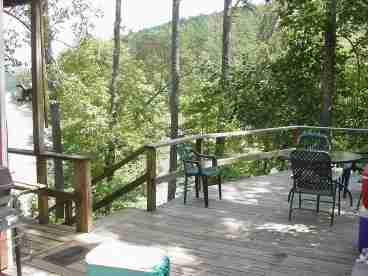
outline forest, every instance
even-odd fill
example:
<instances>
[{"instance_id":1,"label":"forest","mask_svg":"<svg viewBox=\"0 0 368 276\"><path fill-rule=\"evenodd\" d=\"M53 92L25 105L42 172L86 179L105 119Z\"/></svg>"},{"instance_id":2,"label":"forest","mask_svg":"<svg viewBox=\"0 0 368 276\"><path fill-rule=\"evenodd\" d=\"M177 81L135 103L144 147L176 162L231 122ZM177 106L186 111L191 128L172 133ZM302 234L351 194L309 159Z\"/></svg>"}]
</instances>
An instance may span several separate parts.
<instances>
[{"instance_id":1,"label":"forest","mask_svg":"<svg viewBox=\"0 0 368 276\"><path fill-rule=\"evenodd\" d=\"M55 146L67 153L87 153L93 157L92 168L93 176L99 176L132 152L143 145L186 135L296 125L305 125L364 128L368 125L368 115L365 111L368 101L368 20L368 2L364 0L349 1L345 0L274 0L256 6L245 0L240 1L224 0L224 12L180 19L180 0L173 0L173 20L169 23L135 32L121 33L121 0L117 0L115 26L105 26L114 29L114 38L108 42L92 37L90 29L94 28L89 19L100 14L89 8L88 0L79 0L67 7L57 0L48 0L44 6L44 23L45 57L49 124L55 128L55 109L60 115L60 137L50 137ZM143 169L142 160L137 160L135 164L115 171L106 179L96 184L94 196L97 200L132 179ZM57 56L52 53L52 40L57 40L60 24L68 20L73 20L73 33L76 38L76 45L67 49ZM10 28L7 33L6 49L9 68L20 64L13 56L20 34ZM227 170L227 177L234 177L241 174L250 175L260 172L252 162L244 162ZM144 191L140 190L115 202L108 210L139 204ZM9 9L8 14L17 18L29 29L29 13L26 6ZM163 160L170 159L170 171L177 167L175 146L170 151L162 153ZM284 143L278 140L258 139L257 147L273 147L269 144ZM219 155L224 154L220 140L209 146ZM173 198L177 190L169 187L168 197ZM18 71L17 82L28 78ZM64 172L68 188L68 172L67 167ZM240 146L234 143L233 148Z\"/></svg>"}]
</instances>

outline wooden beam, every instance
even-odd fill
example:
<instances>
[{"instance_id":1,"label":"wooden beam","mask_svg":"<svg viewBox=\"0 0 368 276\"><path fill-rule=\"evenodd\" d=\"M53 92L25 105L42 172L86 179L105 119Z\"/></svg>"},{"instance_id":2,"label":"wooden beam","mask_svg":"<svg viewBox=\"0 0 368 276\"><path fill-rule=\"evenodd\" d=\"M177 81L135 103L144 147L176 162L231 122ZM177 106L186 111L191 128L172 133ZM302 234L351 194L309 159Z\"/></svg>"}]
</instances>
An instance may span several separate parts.
<instances>
[{"instance_id":1,"label":"wooden beam","mask_svg":"<svg viewBox=\"0 0 368 276\"><path fill-rule=\"evenodd\" d=\"M204 139L227 138L234 137L232 138L246 136L254 134L270 133L288 130L292 130L300 127L298 126L288 126L286 127L281 127L262 129L249 130L218 133L205 134L201 135L196 135L180 138L162 142L161 143L153 144L148 145L148 147L161 148L159 147L169 146L186 142L193 141L200 138Z\"/></svg>"},{"instance_id":2,"label":"wooden beam","mask_svg":"<svg viewBox=\"0 0 368 276\"><path fill-rule=\"evenodd\" d=\"M226 138L230 138L241 137L258 134L270 133L274 133L284 131L309 129L310 130L326 130L343 132L353 134L368 134L368 129L341 128L333 127L328 127L306 126L287 126L285 127L279 127L263 129L256 129L252 130L238 131L219 133L215 133L199 135L188 136L183 138L174 139L162 142L155 144L150 144L146 146L150 147L157 148L193 141L200 138L205 139Z\"/></svg>"},{"instance_id":3,"label":"wooden beam","mask_svg":"<svg viewBox=\"0 0 368 276\"><path fill-rule=\"evenodd\" d=\"M33 122L33 130L34 152L39 153L45 151L44 136L44 122L45 116L44 112L43 83L42 55L42 45L41 22L41 0L33 0L31 3L31 40L32 74L32 100Z\"/></svg>"},{"instance_id":4,"label":"wooden beam","mask_svg":"<svg viewBox=\"0 0 368 276\"><path fill-rule=\"evenodd\" d=\"M226 158L218 159L218 165L220 166L224 166L232 164L237 162L241 160L244 161L251 161L266 160L279 157L282 156L282 153L291 152L289 151L296 149L294 148L290 149L288 149L276 150L267 152L249 153L245 153L236 155Z\"/></svg>"},{"instance_id":5,"label":"wooden beam","mask_svg":"<svg viewBox=\"0 0 368 276\"><path fill-rule=\"evenodd\" d=\"M69 201L80 202L79 194L62 191L46 188L42 188L44 189L36 190L35 189L35 193L47 195L49 197L53 197L57 199L62 203Z\"/></svg>"},{"instance_id":6,"label":"wooden beam","mask_svg":"<svg viewBox=\"0 0 368 276\"><path fill-rule=\"evenodd\" d=\"M159 175L159 176L155 178L155 184L157 185L164 182L168 182L179 177L184 175L184 172L182 171L173 171L175 172L170 172L166 174Z\"/></svg>"},{"instance_id":7,"label":"wooden beam","mask_svg":"<svg viewBox=\"0 0 368 276\"><path fill-rule=\"evenodd\" d=\"M103 199L93 205L93 210L95 211L108 205L118 198L128 193L133 190L139 186L147 180L147 174L144 174L132 182L123 186L123 187L115 191L111 194L107 196Z\"/></svg>"},{"instance_id":8,"label":"wooden beam","mask_svg":"<svg viewBox=\"0 0 368 276\"><path fill-rule=\"evenodd\" d=\"M44 109L43 86L42 49L41 18L41 0L33 0L31 3L31 46L32 68L32 101L33 123L33 133L34 151L37 155L45 150L44 135L44 126L45 118ZM47 184L47 163L45 158L38 155L36 159L37 175L37 183ZM49 220L48 213L48 198L44 195L39 195L38 203L39 213L39 224L47 224Z\"/></svg>"},{"instance_id":9,"label":"wooden beam","mask_svg":"<svg viewBox=\"0 0 368 276\"><path fill-rule=\"evenodd\" d=\"M16 154L28 156L38 156L50 159L57 159L65 161L84 160L90 160L91 158L90 156L73 154L66 154L49 151L45 151L41 153L37 153L33 150L22 149L14 148L8 148L8 152L12 154Z\"/></svg>"},{"instance_id":10,"label":"wooden beam","mask_svg":"<svg viewBox=\"0 0 368 276\"><path fill-rule=\"evenodd\" d=\"M93 186L100 181L101 181L104 179L113 175L115 171L119 169L126 164L135 159L139 157L139 155L140 155L145 152L146 148L144 147L142 147L132 153L121 161L115 164L108 168L105 168L103 173L100 175L92 179L92 186Z\"/></svg>"},{"instance_id":11,"label":"wooden beam","mask_svg":"<svg viewBox=\"0 0 368 276\"><path fill-rule=\"evenodd\" d=\"M288 153L296 149L294 148L286 148L288 149L277 150L268 152L250 153L245 153L232 156L225 158L218 159L218 166L225 166L230 165L237 162L241 160L244 161L252 161L265 160L275 158L282 156L286 153ZM174 171L176 172L166 173L168 174L163 174L155 178L155 181L156 185L160 183L166 182L176 178L179 177L183 176L184 172L182 171Z\"/></svg>"},{"instance_id":12,"label":"wooden beam","mask_svg":"<svg viewBox=\"0 0 368 276\"><path fill-rule=\"evenodd\" d=\"M74 163L74 168L73 173L74 179L73 183L75 191L81 201L76 203L77 208L77 231L82 232L89 233L92 229L92 202L91 181L91 177L90 160L75 160Z\"/></svg>"}]
</instances>

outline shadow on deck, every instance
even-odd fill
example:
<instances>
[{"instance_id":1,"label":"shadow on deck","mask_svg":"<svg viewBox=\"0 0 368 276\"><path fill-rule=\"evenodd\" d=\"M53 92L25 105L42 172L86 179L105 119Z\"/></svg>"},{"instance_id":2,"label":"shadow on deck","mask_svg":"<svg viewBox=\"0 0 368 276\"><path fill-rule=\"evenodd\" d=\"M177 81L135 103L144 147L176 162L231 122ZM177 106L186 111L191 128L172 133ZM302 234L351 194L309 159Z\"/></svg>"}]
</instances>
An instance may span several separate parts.
<instances>
[{"instance_id":1,"label":"shadow on deck","mask_svg":"<svg viewBox=\"0 0 368 276\"><path fill-rule=\"evenodd\" d=\"M166 204L153 213L135 209L128 209L97 221L95 230L89 234L68 236L67 241L42 252L28 261L28 265L61 275L85 275L86 268L83 257L88 251L102 241L109 239L118 239L134 244L161 248L167 251L173 265L171 275L207 275L216 276L245 275L256 276L260 275L275 276L287 275L300 276L329 275L337 276L350 275L353 263L358 254L356 247L358 217L352 208L344 201L342 205L342 215L336 218L334 226L330 228L328 214L318 214L307 211L295 211L292 222L288 222L288 209L287 196L290 185L289 173L283 172L273 175L249 178L223 184L223 201L217 200L217 190L215 186L210 188L209 209L204 208L203 199L195 199L192 192L187 205L183 205L182 198L177 199ZM358 192L353 192L355 202L358 197Z\"/></svg>"}]
</instances>

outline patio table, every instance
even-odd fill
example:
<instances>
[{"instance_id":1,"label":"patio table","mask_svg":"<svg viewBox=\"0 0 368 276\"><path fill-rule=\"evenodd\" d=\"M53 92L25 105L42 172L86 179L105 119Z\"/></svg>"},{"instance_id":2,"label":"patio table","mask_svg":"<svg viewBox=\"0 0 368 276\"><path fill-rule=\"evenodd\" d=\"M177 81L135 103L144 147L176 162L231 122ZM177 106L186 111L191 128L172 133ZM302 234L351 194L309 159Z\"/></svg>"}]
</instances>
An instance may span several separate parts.
<instances>
[{"instance_id":1,"label":"patio table","mask_svg":"<svg viewBox=\"0 0 368 276\"><path fill-rule=\"evenodd\" d=\"M356 153L347 151L330 151L329 154L331 159L331 163L335 164L339 164L350 163L355 162L363 158L365 158L360 154ZM290 159L290 155L291 151L287 152L281 152L279 156L279 157L283 159L288 160Z\"/></svg>"}]
</instances>

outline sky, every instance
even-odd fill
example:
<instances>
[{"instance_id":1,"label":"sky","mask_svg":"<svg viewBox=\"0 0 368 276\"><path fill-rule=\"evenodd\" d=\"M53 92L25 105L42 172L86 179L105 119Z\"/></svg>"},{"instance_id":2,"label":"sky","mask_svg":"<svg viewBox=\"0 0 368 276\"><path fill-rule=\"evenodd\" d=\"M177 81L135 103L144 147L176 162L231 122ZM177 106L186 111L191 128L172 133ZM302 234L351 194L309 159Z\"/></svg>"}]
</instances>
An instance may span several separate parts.
<instances>
[{"instance_id":1,"label":"sky","mask_svg":"<svg viewBox=\"0 0 368 276\"><path fill-rule=\"evenodd\" d=\"M123 24L130 30L136 31L145 28L162 24L171 21L172 0L123 0L122 9ZM223 10L224 0L181 0L180 13L181 17L185 17L195 16L201 14L209 14ZM104 13L104 18L96 22L96 29L95 34L101 38L112 38L112 28L115 16L114 12L115 4L115 0L96 0L97 5ZM264 2L264 0L251 0L255 4ZM106 29L106 26L111 26L110 29Z\"/></svg>"},{"instance_id":2,"label":"sky","mask_svg":"<svg viewBox=\"0 0 368 276\"><path fill-rule=\"evenodd\" d=\"M126 27L126 30L138 31L144 28L155 26L171 21L172 0L122 0L122 25ZM94 22L95 26L94 35L99 38L104 39L111 39L113 32L113 25L115 17L115 0L93 0L95 7L100 9L103 13L103 17ZM209 14L215 12L223 11L224 0L182 0L180 8L180 16L185 18L202 14ZM30 50L28 45L17 50L16 55L18 58L30 64ZM72 44L72 39L67 29L62 36L61 40L70 44ZM54 45L54 52L61 52L65 47L63 44L59 43ZM264 0L250 0L255 4L264 3ZM5 19L5 24L14 24L14 22L11 23ZM68 2L73 0L64 0ZM18 26L19 28L23 28L22 26Z\"/></svg>"}]
</instances>

